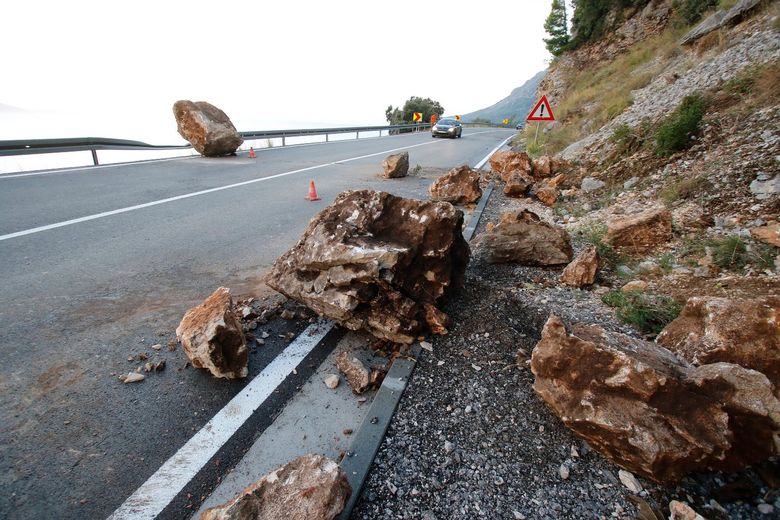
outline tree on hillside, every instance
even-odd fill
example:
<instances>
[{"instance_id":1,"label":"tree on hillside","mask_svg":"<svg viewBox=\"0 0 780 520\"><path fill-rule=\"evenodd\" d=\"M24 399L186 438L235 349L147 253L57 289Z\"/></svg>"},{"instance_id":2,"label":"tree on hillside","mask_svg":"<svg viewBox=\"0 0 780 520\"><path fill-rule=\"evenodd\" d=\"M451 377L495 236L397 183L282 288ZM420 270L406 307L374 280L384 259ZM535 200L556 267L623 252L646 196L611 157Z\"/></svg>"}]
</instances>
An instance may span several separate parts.
<instances>
[{"instance_id":1,"label":"tree on hillside","mask_svg":"<svg viewBox=\"0 0 780 520\"><path fill-rule=\"evenodd\" d=\"M551 11L544 24L544 28L550 37L544 39L548 51L555 56L559 56L567 47L570 41L569 33L567 27L567 17L565 0L552 0L552 4Z\"/></svg>"},{"instance_id":2,"label":"tree on hillside","mask_svg":"<svg viewBox=\"0 0 780 520\"><path fill-rule=\"evenodd\" d=\"M423 122L430 122L430 117L434 114L440 116L444 113L444 109L438 102L428 98L423 98L416 96L412 96L404 104L402 109L392 107L392 105L388 106L385 112L387 122L391 125L413 123L413 112L421 112L423 116Z\"/></svg>"}]
</instances>

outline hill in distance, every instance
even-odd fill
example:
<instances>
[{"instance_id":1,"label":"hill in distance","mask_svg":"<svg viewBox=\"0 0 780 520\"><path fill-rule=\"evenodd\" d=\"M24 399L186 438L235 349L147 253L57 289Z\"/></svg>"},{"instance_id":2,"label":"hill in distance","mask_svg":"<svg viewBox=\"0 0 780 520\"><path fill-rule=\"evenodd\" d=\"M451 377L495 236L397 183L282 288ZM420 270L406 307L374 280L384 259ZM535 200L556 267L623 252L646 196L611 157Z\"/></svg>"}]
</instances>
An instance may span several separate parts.
<instances>
[{"instance_id":1,"label":"hill in distance","mask_svg":"<svg viewBox=\"0 0 780 520\"><path fill-rule=\"evenodd\" d=\"M538 85L546 74L546 70L538 73L528 80L521 86L513 90L510 95L491 106L461 116L464 122L471 122L478 118L491 121L495 123L500 123L505 117L513 121L524 121L531 109L534 102Z\"/></svg>"}]
</instances>

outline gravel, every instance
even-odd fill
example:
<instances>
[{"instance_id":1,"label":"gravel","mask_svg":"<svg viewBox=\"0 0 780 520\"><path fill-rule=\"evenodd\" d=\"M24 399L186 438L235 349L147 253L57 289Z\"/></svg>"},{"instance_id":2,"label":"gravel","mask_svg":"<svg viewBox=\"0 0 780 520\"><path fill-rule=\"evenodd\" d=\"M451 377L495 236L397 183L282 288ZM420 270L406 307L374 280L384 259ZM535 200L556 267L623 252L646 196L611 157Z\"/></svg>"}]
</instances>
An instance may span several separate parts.
<instances>
[{"instance_id":1,"label":"gravel","mask_svg":"<svg viewBox=\"0 0 780 520\"><path fill-rule=\"evenodd\" d=\"M638 506L647 511L654 507L666 519L671 499L687 502L706 518L767 518L765 511L780 508L780 496L751 471L734 475L708 474L687 478L677 487L664 488L638 477L642 490L632 494L619 480L619 468L601 457L563 425L532 390L533 376L527 363L548 314L556 313L568 322L598 323L610 330L638 334L617 321L595 292L558 287L559 269L532 268L514 265L487 265L476 259L469 266L464 290L447 308L455 323L448 335L431 338L433 351L422 350L415 372L403 396L351 517L355 519L635 518ZM487 205L477 232L483 232L487 222L496 222L500 213L523 203L505 198L498 188ZM734 495L726 502L722 487L730 483Z\"/></svg>"}]
</instances>

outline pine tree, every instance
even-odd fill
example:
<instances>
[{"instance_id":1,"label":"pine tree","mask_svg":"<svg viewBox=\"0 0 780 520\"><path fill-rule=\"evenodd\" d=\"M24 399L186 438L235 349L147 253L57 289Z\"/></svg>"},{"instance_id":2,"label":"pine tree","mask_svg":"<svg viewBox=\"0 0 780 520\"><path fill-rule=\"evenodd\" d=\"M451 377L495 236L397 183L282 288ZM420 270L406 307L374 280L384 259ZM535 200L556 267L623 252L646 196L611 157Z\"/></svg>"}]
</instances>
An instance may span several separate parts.
<instances>
[{"instance_id":1,"label":"pine tree","mask_svg":"<svg viewBox=\"0 0 780 520\"><path fill-rule=\"evenodd\" d=\"M552 4L551 11L544 24L544 28L551 37L543 39L547 49L555 56L560 55L567 47L570 41L570 38L567 27L567 20L565 0L552 0Z\"/></svg>"}]
</instances>

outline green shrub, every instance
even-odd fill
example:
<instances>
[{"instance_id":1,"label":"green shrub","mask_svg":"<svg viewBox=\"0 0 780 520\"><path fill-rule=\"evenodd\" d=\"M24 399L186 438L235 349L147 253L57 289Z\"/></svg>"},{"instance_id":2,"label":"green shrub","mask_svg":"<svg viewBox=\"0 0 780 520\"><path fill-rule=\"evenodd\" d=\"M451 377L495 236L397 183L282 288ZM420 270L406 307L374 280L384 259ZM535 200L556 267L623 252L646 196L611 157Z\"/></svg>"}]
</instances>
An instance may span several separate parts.
<instances>
[{"instance_id":1,"label":"green shrub","mask_svg":"<svg viewBox=\"0 0 780 520\"><path fill-rule=\"evenodd\" d=\"M712 249L713 260L715 264L724 269L730 269L735 270L742 269L747 263L749 258L746 245L739 236L733 235L722 239L710 241L709 245Z\"/></svg>"},{"instance_id":2,"label":"green shrub","mask_svg":"<svg viewBox=\"0 0 780 520\"><path fill-rule=\"evenodd\" d=\"M667 325L679 315L682 306L671 298L659 295L654 295L637 291L625 293L615 289L603 295L602 300L605 304L616 309L616 314L620 320L635 326L644 333L656 335Z\"/></svg>"},{"instance_id":3,"label":"green shrub","mask_svg":"<svg viewBox=\"0 0 780 520\"><path fill-rule=\"evenodd\" d=\"M680 17L688 24L692 24L698 21L706 11L714 7L718 4L718 0L679 0L674 4Z\"/></svg>"},{"instance_id":4,"label":"green shrub","mask_svg":"<svg viewBox=\"0 0 780 520\"><path fill-rule=\"evenodd\" d=\"M604 240L607 229L605 225L601 224L592 224L590 225L581 227L578 231L586 242L595 246L601 260L605 265L615 266L622 262L623 258L609 243Z\"/></svg>"},{"instance_id":5,"label":"green shrub","mask_svg":"<svg viewBox=\"0 0 780 520\"><path fill-rule=\"evenodd\" d=\"M656 154L660 156L669 156L690 146L692 138L699 134L701 130L701 123L707 104L705 98L699 94L692 94L685 97L679 106L661 124L658 128L655 135L655 146Z\"/></svg>"}]
</instances>

